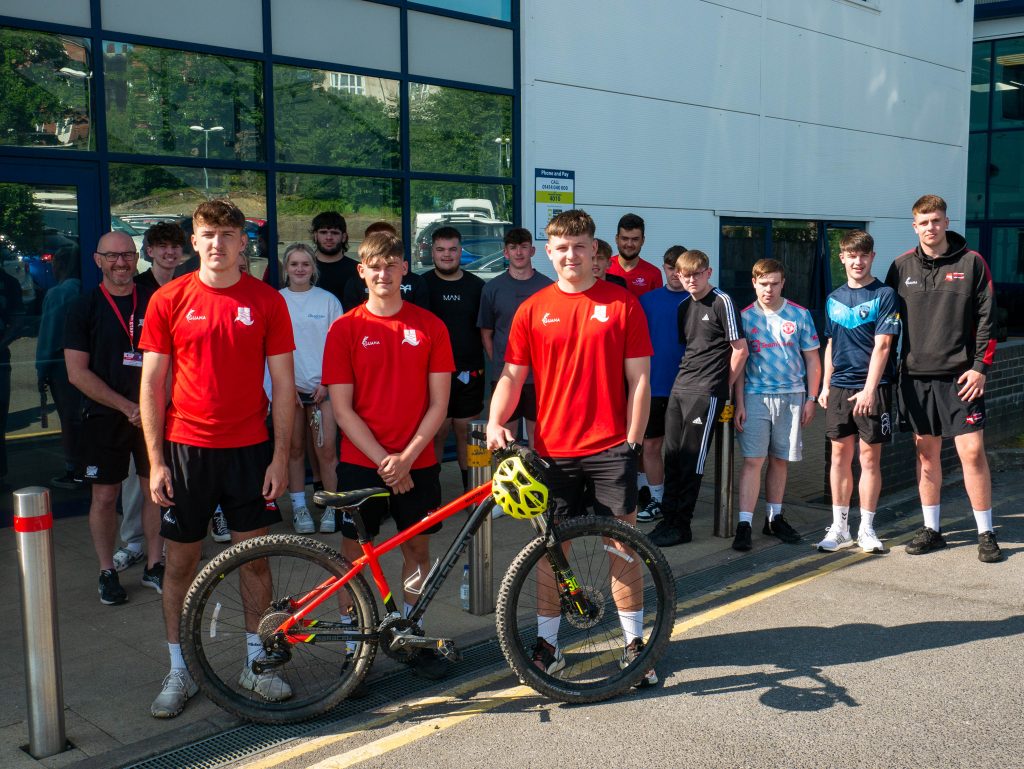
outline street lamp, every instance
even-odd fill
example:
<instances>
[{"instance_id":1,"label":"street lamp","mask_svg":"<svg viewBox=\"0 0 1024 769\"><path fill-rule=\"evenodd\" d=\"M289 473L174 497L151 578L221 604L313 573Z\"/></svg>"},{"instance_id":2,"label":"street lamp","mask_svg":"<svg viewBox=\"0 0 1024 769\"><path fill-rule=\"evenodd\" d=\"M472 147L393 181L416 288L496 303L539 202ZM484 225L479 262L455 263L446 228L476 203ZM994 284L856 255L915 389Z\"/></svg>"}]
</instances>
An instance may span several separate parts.
<instances>
[{"instance_id":1,"label":"street lamp","mask_svg":"<svg viewBox=\"0 0 1024 769\"><path fill-rule=\"evenodd\" d=\"M201 125L193 125L189 127L191 131L203 132L204 136L204 159L208 159L208 150L209 134L212 132L219 132L224 130L224 126L213 126L207 129ZM209 199L209 190L208 171L204 163L204 185L205 197Z\"/></svg>"},{"instance_id":2,"label":"street lamp","mask_svg":"<svg viewBox=\"0 0 1024 769\"><path fill-rule=\"evenodd\" d=\"M511 150L510 145L511 139L508 137L500 136L494 139L494 143L498 145L499 153L499 170L503 165L507 170L510 166L511 162Z\"/></svg>"}]
</instances>

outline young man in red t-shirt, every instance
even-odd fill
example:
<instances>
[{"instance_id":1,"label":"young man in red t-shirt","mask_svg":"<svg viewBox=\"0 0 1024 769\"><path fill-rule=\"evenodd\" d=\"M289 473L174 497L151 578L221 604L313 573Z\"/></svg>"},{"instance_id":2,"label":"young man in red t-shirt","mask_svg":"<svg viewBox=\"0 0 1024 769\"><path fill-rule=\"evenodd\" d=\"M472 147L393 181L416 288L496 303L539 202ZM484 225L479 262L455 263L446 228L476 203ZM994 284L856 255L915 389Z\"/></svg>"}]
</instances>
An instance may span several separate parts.
<instances>
[{"instance_id":1,"label":"young man in red t-shirt","mask_svg":"<svg viewBox=\"0 0 1024 769\"><path fill-rule=\"evenodd\" d=\"M386 503L372 499L361 508L368 535L374 537L389 512L401 532L441 505L440 469L432 441L446 415L454 361L448 330L436 315L402 299L401 282L407 268L402 240L390 233L380 232L367 236L360 245L358 273L369 290L367 301L336 320L327 335L321 382L328 386L331 405L343 435L338 473L338 490L343 491L387 485L393 494ZM406 616L417 599L421 581L430 570L429 535L440 529L439 525L402 544ZM342 551L349 562L363 556L354 522L347 516L341 521ZM448 665L435 653L423 653L414 658L415 672L431 679L444 676Z\"/></svg>"},{"instance_id":2,"label":"young man in red t-shirt","mask_svg":"<svg viewBox=\"0 0 1024 769\"><path fill-rule=\"evenodd\" d=\"M619 253L612 258L607 274L623 277L627 288L633 295L638 297L663 285L661 269L639 257L645 238L645 221L636 214L628 213L621 218L618 224L615 240Z\"/></svg>"},{"instance_id":3,"label":"young man in red t-shirt","mask_svg":"<svg viewBox=\"0 0 1024 769\"><path fill-rule=\"evenodd\" d=\"M201 555L201 545L216 507L221 505L234 543L264 534L280 517L274 500L286 491L288 450L294 414L293 337L287 305L277 290L240 270L246 241L243 213L228 200L202 202L193 215L192 243L199 255L200 269L164 285L150 301L140 346L144 351L140 407L150 466L150 492L162 509L161 532L168 545L163 590L163 609L172 668L150 710L154 717L175 717L197 690L182 661L178 630L183 601ZM239 685L274 702L292 695L289 684L276 672L254 673L252 663L265 655L258 634L247 622L247 663L240 672ZM260 559L241 572L247 615L259 616L271 599L270 575L265 561ZM268 367L272 385L273 442L268 440L266 420L268 402L263 389L264 367ZM166 387L170 375L170 399Z\"/></svg>"},{"instance_id":4,"label":"young man in red t-shirt","mask_svg":"<svg viewBox=\"0 0 1024 769\"><path fill-rule=\"evenodd\" d=\"M505 446L515 438L504 426L516 405L528 373L533 373L537 400L536 451L550 460L552 468L546 475L555 516L579 515L588 502L598 514L613 515L635 526L637 465L650 404L649 372L652 349L643 310L634 296L594 276L593 262L596 251L594 222L585 211L571 210L558 215L547 225L547 251L559 279L522 303L512 323L503 370L492 396L487 432L490 449ZM642 647L642 590L636 590L640 571L630 558L615 564L623 588L615 593L626 644L625 662ZM558 645L559 616L538 615L538 637L533 656L534 664L552 675L566 665ZM538 605L560 605L549 566L538 570ZM657 683L657 676L651 669L644 682Z\"/></svg>"}]
</instances>

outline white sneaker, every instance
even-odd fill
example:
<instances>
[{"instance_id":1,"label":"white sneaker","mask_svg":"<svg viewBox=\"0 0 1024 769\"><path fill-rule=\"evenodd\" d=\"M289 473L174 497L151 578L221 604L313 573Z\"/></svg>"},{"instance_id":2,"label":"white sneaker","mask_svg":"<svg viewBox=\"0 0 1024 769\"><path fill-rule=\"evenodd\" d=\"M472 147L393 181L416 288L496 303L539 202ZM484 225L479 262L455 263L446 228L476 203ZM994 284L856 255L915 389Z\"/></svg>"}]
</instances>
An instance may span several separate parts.
<instances>
[{"instance_id":1,"label":"white sneaker","mask_svg":"<svg viewBox=\"0 0 1024 769\"><path fill-rule=\"evenodd\" d=\"M819 551L828 552L833 552L849 546L853 544L853 540L848 530L843 532L838 526L832 525L827 531L824 539L817 543L816 547Z\"/></svg>"},{"instance_id":2,"label":"white sneaker","mask_svg":"<svg viewBox=\"0 0 1024 769\"><path fill-rule=\"evenodd\" d=\"M239 678L239 685L243 688L258 694L268 701L281 701L292 697L292 690L289 684L277 673L273 671L267 671L261 674L257 674L252 670L251 665L246 664L243 668Z\"/></svg>"},{"instance_id":3,"label":"white sneaker","mask_svg":"<svg viewBox=\"0 0 1024 769\"><path fill-rule=\"evenodd\" d=\"M303 506L294 509L293 514L293 527L296 533L304 534L313 533L316 529L312 518L307 508Z\"/></svg>"},{"instance_id":4,"label":"white sneaker","mask_svg":"<svg viewBox=\"0 0 1024 769\"><path fill-rule=\"evenodd\" d=\"M335 507L326 507L320 521L320 533L334 533L336 530Z\"/></svg>"},{"instance_id":5,"label":"white sneaker","mask_svg":"<svg viewBox=\"0 0 1024 769\"><path fill-rule=\"evenodd\" d=\"M219 505L215 510L212 520L211 533L212 537L215 542L222 543L230 542L231 536L229 528L226 521L226 517Z\"/></svg>"},{"instance_id":6,"label":"white sneaker","mask_svg":"<svg viewBox=\"0 0 1024 769\"><path fill-rule=\"evenodd\" d=\"M864 527L858 532L857 543L865 553L885 553L884 546L872 527Z\"/></svg>"},{"instance_id":7,"label":"white sneaker","mask_svg":"<svg viewBox=\"0 0 1024 769\"><path fill-rule=\"evenodd\" d=\"M153 702L151 706L151 715L157 718L173 718L183 710L187 700L198 692L198 687L185 670L173 670L164 678L161 692Z\"/></svg>"},{"instance_id":8,"label":"white sneaker","mask_svg":"<svg viewBox=\"0 0 1024 769\"><path fill-rule=\"evenodd\" d=\"M145 553L141 550L135 550L125 546L117 548L113 556L113 561L115 569L118 573L124 571L131 566L142 561L145 557Z\"/></svg>"}]
</instances>

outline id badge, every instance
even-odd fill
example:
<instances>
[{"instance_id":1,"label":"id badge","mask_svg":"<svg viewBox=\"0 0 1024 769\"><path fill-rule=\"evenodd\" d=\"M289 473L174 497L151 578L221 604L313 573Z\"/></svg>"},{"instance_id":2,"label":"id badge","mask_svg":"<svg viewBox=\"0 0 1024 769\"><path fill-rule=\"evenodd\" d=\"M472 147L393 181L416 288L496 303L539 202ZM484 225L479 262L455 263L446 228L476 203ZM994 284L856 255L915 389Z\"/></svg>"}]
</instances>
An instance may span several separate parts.
<instances>
[{"instance_id":1,"label":"id badge","mask_svg":"<svg viewBox=\"0 0 1024 769\"><path fill-rule=\"evenodd\" d=\"M125 352L123 355L123 366L142 367L143 363L143 354L139 351L132 352Z\"/></svg>"}]
</instances>

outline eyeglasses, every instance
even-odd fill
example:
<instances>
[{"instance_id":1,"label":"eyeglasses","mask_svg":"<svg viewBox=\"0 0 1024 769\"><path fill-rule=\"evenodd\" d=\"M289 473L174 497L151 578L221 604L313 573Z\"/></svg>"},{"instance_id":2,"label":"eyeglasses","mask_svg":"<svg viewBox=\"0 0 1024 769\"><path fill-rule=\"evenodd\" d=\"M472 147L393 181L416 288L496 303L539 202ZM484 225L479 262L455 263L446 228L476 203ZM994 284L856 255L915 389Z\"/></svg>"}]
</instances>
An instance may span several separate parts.
<instances>
[{"instance_id":1,"label":"eyeglasses","mask_svg":"<svg viewBox=\"0 0 1024 769\"><path fill-rule=\"evenodd\" d=\"M97 252L97 254L103 257L108 263L116 263L119 259L123 259L126 261L131 261L138 257L138 252L133 250L134 251L116 252Z\"/></svg>"},{"instance_id":2,"label":"eyeglasses","mask_svg":"<svg viewBox=\"0 0 1024 769\"><path fill-rule=\"evenodd\" d=\"M686 273L677 270L676 273L677 277L681 280L693 279L699 277L707 272L707 268L696 272L690 273Z\"/></svg>"}]
</instances>

